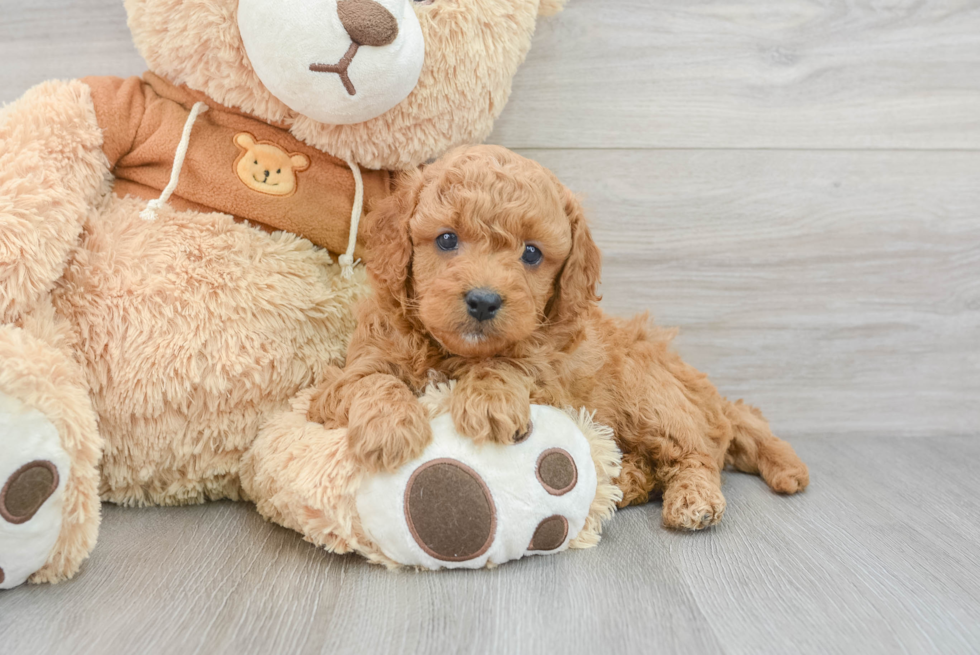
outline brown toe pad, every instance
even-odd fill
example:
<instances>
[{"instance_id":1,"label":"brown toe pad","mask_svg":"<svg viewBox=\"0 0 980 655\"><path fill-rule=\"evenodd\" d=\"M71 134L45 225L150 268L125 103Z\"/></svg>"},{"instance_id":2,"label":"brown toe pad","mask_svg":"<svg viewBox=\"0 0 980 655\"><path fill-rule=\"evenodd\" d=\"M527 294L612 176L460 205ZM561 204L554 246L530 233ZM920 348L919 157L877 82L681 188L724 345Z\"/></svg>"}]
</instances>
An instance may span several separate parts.
<instances>
[{"instance_id":1,"label":"brown toe pad","mask_svg":"<svg viewBox=\"0 0 980 655\"><path fill-rule=\"evenodd\" d=\"M530 543L528 549L534 551L549 551L557 549L563 544L568 533L568 521L562 516L556 515L544 519L537 527Z\"/></svg>"},{"instance_id":2,"label":"brown toe pad","mask_svg":"<svg viewBox=\"0 0 980 655\"><path fill-rule=\"evenodd\" d=\"M405 514L411 534L420 547L430 556L443 561L463 561L475 558L485 553L493 542L496 526L496 510L487 485L475 471L461 462L446 457L426 462L412 474L405 491Z\"/></svg>"},{"instance_id":3,"label":"brown toe pad","mask_svg":"<svg viewBox=\"0 0 980 655\"><path fill-rule=\"evenodd\" d=\"M0 492L0 517L12 524L20 524L28 522L58 487L59 477L57 469L51 461L37 460L24 465L10 476Z\"/></svg>"},{"instance_id":4,"label":"brown toe pad","mask_svg":"<svg viewBox=\"0 0 980 655\"><path fill-rule=\"evenodd\" d=\"M564 495L573 489L577 483L577 468L571 454L560 448L552 448L543 452L539 457L537 463L537 478L548 493L557 496Z\"/></svg>"}]
</instances>

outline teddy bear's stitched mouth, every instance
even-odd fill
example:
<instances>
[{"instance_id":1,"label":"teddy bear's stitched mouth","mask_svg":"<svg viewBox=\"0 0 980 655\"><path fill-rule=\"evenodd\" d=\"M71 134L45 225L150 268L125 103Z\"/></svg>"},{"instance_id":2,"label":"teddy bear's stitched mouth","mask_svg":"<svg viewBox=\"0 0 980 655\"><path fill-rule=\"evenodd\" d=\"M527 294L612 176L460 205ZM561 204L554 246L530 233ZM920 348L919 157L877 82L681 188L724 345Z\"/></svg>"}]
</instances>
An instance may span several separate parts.
<instances>
[{"instance_id":1,"label":"teddy bear's stitched mouth","mask_svg":"<svg viewBox=\"0 0 980 655\"><path fill-rule=\"evenodd\" d=\"M255 182L268 186L278 186L280 183L270 183L267 178L263 179L258 179L253 173L252 177Z\"/></svg>"},{"instance_id":2,"label":"teddy bear's stitched mouth","mask_svg":"<svg viewBox=\"0 0 980 655\"><path fill-rule=\"evenodd\" d=\"M354 40L345 54L337 64L321 64L315 63L310 65L309 69L314 72L337 73L350 96L356 95L356 90L348 75L348 69L359 48L359 44Z\"/></svg>"}]
</instances>

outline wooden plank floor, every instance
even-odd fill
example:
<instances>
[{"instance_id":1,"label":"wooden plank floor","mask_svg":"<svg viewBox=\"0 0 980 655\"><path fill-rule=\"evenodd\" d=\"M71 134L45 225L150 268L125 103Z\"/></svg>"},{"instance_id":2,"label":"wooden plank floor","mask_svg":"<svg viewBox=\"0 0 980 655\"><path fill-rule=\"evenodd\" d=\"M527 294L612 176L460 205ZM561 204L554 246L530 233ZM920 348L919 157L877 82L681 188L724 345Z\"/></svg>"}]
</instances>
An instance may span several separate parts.
<instances>
[{"instance_id":1,"label":"wooden plank floor","mask_svg":"<svg viewBox=\"0 0 980 655\"><path fill-rule=\"evenodd\" d=\"M23 587L0 594L0 651L7 655L85 655L167 653L214 655L249 653L569 653L972 653L980 648L980 498L961 481L975 479L974 465L980 458L980 438L802 438L794 444L812 469L813 485L805 494L789 499L772 494L758 478L734 473L725 475L729 508L721 524L699 535L668 532L660 526L658 503L619 512L598 548L524 560L488 572L390 573L356 558L328 555L283 528L264 522L249 504L222 503L188 508L123 509L107 506L101 542L81 575L59 586Z\"/></svg>"},{"instance_id":2,"label":"wooden plank floor","mask_svg":"<svg viewBox=\"0 0 980 655\"><path fill-rule=\"evenodd\" d=\"M720 526L700 535L676 534L660 528L658 504L620 512L597 550L524 560L490 572L390 574L352 557L326 556L284 529L264 523L249 505L224 503L192 508L131 510L107 507L100 544L81 574L68 584L0 592L0 653L434 653L477 652L969 653L980 651L980 505L976 493L980 426L980 0L572 0L562 16L542 22L528 61L515 79L514 94L491 139L545 163L585 199L604 258L604 307L621 314L650 310L661 323L682 326L677 348L729 394L758 403L811 466L813 486L799 498L778 498L753 477L727 474L728 513ZM145 67L130 43L121 0L0 0L0 102L12 101L39 80L97 74L136 75Z\"/></svg>"}]
</instances>

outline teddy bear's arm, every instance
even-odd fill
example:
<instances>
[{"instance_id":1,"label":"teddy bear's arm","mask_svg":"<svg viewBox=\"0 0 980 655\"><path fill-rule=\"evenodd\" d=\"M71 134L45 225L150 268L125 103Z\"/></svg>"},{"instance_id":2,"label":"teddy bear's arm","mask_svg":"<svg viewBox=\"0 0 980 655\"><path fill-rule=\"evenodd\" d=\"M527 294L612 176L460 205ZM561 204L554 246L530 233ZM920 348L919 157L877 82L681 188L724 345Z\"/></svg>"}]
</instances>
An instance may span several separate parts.
<instances>
[{"instance_id":1,"label":"teddy bear's arm","mask_svg":"<svg viewBox=\"0 0 980 655\"><path fill-rule=\"evenodd\" d=\"M8 323L34 307L42 296L50 291L62 274L71 251L76 246L84 223L108 195L111 185L108 162L102 150L103 140L89 86L77 80L68 82L52 81L34 87L18 100L0 111L0 323Z\"/></svg>"},{"instance_id":2,"label":"teddy bear's arm","mask_svg":"<svg viewBox=\"0 0 980 655\"><path fill-rule=\"evenodd\" d=\"M147 107L151 105L155 96L140 77L121 78L112 76L91 76L80 79L89 88L96 113L96 118L101 129L103 137L102 149L111 169L115 169L117 163L137 146L137 137L146 117ZM184 117L181 109L176 105L166 105L169 110L178 114L176 120L182 124Z\"/></svg>"}]
</instances>

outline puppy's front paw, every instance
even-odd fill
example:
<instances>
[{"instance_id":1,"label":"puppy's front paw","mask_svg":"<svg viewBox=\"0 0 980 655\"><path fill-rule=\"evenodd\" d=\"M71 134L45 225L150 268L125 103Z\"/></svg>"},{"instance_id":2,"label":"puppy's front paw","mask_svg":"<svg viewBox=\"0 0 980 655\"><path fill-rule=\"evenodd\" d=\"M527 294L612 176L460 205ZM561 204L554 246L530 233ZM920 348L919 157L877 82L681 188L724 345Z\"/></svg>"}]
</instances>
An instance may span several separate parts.
<instances>
[{"instance_id":1,"label":"puppy's front paw","mask_svg":"<svg viewBox=\"0 0 980 655\"><path fill-rule=\"evenodd\" d=\"M428 415L421 405L413 399L370 409L364 412L351 412L347 436L349 449L368 473L393 472L408 462L420 456L432 438Z\"/></svg>"},{"instance_id":2,"label":"puppy's front paw","mask_svg":"<svg viewBox=\"0 0 980 655\"><path fill-rule=\"evenodd\" d=\"M662 517L664 526L673 529L699 530L712 526L721 520L726 507L726 500L716 485L686 483L668 486L663 495Z\"/></svg>"},{"instance_id":3,"label":"puppy's front paw","mask_svg":"<svg viewBox=\"0 0 980 655\"><path fill-rule=\"evenodd\" d=\"M490 442L502 444L509 444L521 441L527 436L530 430L530 405L529 392L525 388L500 384L485 385L461 383L455 390L451 402L450 411L456 428L459 433L472 439L477 443Z\"/></svg>"}]
</instances>

